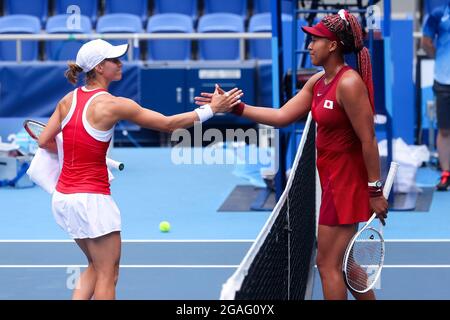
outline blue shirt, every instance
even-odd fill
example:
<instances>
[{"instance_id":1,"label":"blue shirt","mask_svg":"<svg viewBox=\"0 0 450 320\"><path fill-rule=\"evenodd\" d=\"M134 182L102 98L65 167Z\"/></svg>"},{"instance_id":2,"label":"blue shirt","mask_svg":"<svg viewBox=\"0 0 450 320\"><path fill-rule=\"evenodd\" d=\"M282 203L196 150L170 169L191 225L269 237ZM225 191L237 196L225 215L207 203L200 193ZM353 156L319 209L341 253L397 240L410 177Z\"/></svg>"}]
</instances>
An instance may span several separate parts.
<instances>
[{"instance_id":1,"label":"blue shirt","mask_svg":"<svg viewBox=\"0 0 450 320\"><path fill-rule=\"evenodd\" d=\"M423 27L423 35L429 37L434 40L436 39L436 47L435 68L434 72L436 81L442 84L450 85L450 0L447 5L441 6L433 10L425 19Z\"/></svg>"}]
</instances>

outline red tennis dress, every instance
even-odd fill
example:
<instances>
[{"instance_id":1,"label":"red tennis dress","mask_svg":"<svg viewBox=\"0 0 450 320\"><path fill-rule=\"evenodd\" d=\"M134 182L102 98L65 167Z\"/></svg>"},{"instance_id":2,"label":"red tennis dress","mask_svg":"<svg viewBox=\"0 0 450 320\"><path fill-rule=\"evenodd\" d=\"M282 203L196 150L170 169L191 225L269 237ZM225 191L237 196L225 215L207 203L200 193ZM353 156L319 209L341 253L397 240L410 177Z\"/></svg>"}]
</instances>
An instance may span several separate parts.
<instances>
[{"instance_id":1,"label":"red tennis dress","mask_svg":"<svg viewBox=\"0 0 450 320\"><path fill-rule=\"evenodd\" d=\"M315 84L313 90L312 115L317 124L317 136L316 140L317 154L317 164L322 190L322 200L320 210L319 225L335 225L352 224L369 220L371 214L369 205L368 180L367 172L363 157L361 144L344 109L338 103L336 97L336 90L340 79L345 72L352 68L344 65L331 82L326 85L324 75Z\"/></svg>"}]
</instances>

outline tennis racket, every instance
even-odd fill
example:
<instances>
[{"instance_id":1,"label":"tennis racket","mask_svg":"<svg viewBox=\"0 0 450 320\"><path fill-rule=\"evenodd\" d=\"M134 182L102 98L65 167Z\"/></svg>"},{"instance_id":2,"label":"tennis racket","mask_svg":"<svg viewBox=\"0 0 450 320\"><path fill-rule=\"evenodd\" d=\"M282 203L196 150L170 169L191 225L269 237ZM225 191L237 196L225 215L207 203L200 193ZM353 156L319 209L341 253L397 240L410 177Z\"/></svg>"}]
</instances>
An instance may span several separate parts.
<instances>
[{"instance_id":1,"label":"tennis racket","mask_svg":"<svg viewBox=\"0 0 450 320\"><path fill-rule=\"evenodd\" d=\"M24 121L23 126L27 132L33 139L37 141L38 140L40 135L43 131L46 125L44 123L34 120L29 119ZM111 159L107 157L106 159L106 163L108 167L116 169L122 171L124 168L124 163L117 161Z\"/></svg>"},{"instance_id":2,"label":"tennis racket","mask_svg":"<svg viewBox=\"0 0 450 320\"><path fill-rule=\"evenodd\" d=\"M379 231L370 225L377 216L374 212L371 217L364 226L364 227L355 234L350 241L345 252L343 260L343 271L345 281L350 290L360 293L364 293L372 289L380 276L384 261L385 249L385 244L383 239L381 226ZM399 165L392 161L383 191L383 196L387 199L391 190Z\"/></svg>"}]
</instances>

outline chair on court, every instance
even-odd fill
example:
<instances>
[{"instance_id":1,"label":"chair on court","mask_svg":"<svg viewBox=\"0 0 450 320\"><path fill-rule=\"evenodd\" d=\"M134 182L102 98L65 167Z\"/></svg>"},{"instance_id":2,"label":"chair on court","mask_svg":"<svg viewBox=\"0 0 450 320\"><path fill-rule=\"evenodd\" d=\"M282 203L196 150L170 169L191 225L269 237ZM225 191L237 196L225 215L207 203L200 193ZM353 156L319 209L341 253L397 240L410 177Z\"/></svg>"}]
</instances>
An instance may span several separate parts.
<instances>
[{"instance_id":1,"label":"chair on court","mask_svg":"<svg viewBox=\"0 0 450 320\"><path fill-rule=\"evenodd\" d=\"M102 16L98 19L97 28L96 27L97 32L102 34L109 33L142 33L143 31L141 18L137 16L132 14L122 13L115 13ZM140 54L140 50L139 46L133 46L133 59L139 59ZM114 45L124 44L129 42L126 40L106 40ZM122 58L128 61L128 54Z\"/></svg>"},{"instance_id":2,"label":"chair on court","mask_svg":"<svg viewBox=\"0 0 450 320\"><path fill-rule=\"evenodd\" d=\"M93 25L95 25L97 19L98 7L98 0L56 0L55 7L57 15L66 14L72 14L74 11L67 12L68 8L72 5L78 6L80 9L80 15L86 16L90 18Z\"/></svg>"},{"instance_id":3,"label":"chair on court","mask_svg":"<svg viewBox=\"0 0 450 320\"><path fill-rule=\"evenodd\" d=\"M148 46L148 60L189 60L191 57L191 40L150 40L147 42ZM188 15L172 13L168 13L164 14L156 14L149 18L147 29L147 33L190 33L194 32L192 18Z\"/></svg>"},{"instance_id":4,"label":"chair on court","mask_svg":"<svg viewBox=\"0 0 450 320\"><path fill-rule=\"evenodd\" d=\"M253 14L267 13L271 12L271 0L253 0ZM284 0L282 2L282 12L287 14L291 14L292 12L292 1L288 1Z\"/></svg>"},{"instance_id":5,"label":"chair on court","mask_svg":"<svg viewBox=\"0 0 450 320\"><path fill-rule=\"evenodd\" d=\"M205 33L210 33L233 32L237 33L244 32L244 19L239 15L227 13L217 13L204 15L199 19L198 28L198 32ZM226 40L219 39L215 40L199 40L199 58L203 60L235 60L239 59L239 40Z\"/></svg>"},{"instance_id":6,"label":"chair on court","mask_svg":"<svg viewBox=\"0 0 450 320\"><path fill-rule=\"evenodd\" d=\"M50 17L47 22L46 28L46 32L50 34L66 33L85 34L91 33L92 29L91 20L86 16L80 16L80 20L68 14L63 14ZM74 60L80 47L87 41L84 40L74 40L60 41L59 40L53 41L46 41L46 50L47 60L59 61Z\"/></svg>"},{"instance_id":7,"label":"chair on court","mask_svg":"<svg viewBox=\"0 0 450 320\"><path fill-rule=\"evenodd\" d=\"M6 16L0 17L0 34L36 34L41 32L41 25L40 21L37 17L29 15L10 15ZM0 61L16 61L16 41L0 41ZM22 61L32 61L38 59L38 41L21 41L22 49Z\"/></svg>"},{"instance_id":8,"label":"chair on court","mask_svg":"<svg viewBox=\"0 0 450 320\"><path fill-rule=\"evenodd\" d=\"M123 13L132 14L140 17L143 24L148 18L148 0L105 0L105 14L112 14Z\"/></svg>"},{"instance_id":9,"label":"chair on court","mask_svg":"<svg viewBox=\"0 0 450 320\"><path fill-rule=\"evenodd\" d=\"M239 15L245 18L247 15L247 0L204 0L204 14L223 13L230 13Z\"/></svg>"},{"instance_id":10,"label":"chair on court","mask_svg":"<svg viewBox=\"0 0 450 320\"><path fill-rule=\"evenodd\" d=\"M29 15L37 17L40 21L42 27L44 25L48 15L48 0L6 0L4 4L5 4L5 15L15 15L19 14L24 15Z\"/></svg>"},{"instance_id":11,"label":"chair on court","mask_svg":"<svg viewBox=\"0 0 450 320\"><path fill-rule=\"evenodd\" d=\"M184 1L176 0L154 0L154 14L177 13L186 15L190 16L195 20L197 16L197 6L198 0L182 0Z\"/></svg>"}]
</instances>

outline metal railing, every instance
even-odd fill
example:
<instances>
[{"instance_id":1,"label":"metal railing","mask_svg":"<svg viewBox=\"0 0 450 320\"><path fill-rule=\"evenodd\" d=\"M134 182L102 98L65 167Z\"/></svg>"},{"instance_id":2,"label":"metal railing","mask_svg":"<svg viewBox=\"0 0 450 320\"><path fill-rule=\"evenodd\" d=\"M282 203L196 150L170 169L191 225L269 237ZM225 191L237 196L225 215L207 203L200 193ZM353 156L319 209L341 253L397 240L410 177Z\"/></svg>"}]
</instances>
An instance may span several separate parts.
<instances>
[{"instance_id":1,"label":"metal railing","mask_svg":"<svg viewBox=\"0 0 450 320\"><path fill-rule=\"evenodd\" d=\"M37 41L47 41L64 40L68 41L81 40L91 40L100 38L106 40L127 40L131 47L139 47L139 40L185 40L238 39L240 42L240 60L245 60L245 55L246 49L245 44L245 40L256 39L270 39L272 35L270 32L263 32L259 33L133 33L116 33L100 34L98 33L84 34L64 33L54 34L43 33L39 34L0 34L0 41L16 41L16 60L19 64L22 60L22 41L28 41L32 40ZM128 50L128 55L130 62L133 56L132 50Z\"/></svg>"}]
</instances>

